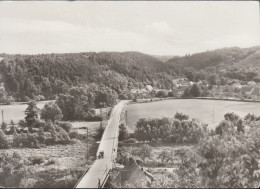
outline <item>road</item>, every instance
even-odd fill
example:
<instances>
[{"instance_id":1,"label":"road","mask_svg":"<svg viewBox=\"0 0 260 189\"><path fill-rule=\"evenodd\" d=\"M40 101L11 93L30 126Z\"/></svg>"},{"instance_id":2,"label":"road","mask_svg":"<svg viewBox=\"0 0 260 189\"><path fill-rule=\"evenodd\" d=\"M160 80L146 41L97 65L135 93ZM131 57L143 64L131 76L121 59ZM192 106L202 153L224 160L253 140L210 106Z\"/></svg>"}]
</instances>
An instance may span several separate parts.
<instances>
[{"instance_id":1,"label":"road","mask_svg":"<svg viewBox=\"0 0 260 189\"><path fill-rule=\"evenodd\" d=\"M104 132L98 149L97 154L99 154L99 150L100 151L104 150L104 158L96 160L89 170L81 179L77 184L75 187L78 188L98 188L99 184L99 182L102 183L106 176L108 172L113 166L114 158L116 157L118 144L119 125L120 119L120 115L123 108L128 101L124 100L126 101L120 101L113 109L107 126Z\"/></svg>"}]
</instances>

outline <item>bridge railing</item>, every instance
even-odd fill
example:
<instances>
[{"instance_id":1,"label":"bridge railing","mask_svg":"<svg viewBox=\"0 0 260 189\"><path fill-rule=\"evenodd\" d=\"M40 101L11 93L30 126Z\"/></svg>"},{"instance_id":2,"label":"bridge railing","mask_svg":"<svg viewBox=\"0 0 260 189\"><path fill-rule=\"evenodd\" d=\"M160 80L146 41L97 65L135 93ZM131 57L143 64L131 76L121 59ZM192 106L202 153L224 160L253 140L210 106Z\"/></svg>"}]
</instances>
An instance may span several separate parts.
<instances>
[{"instance_id":1,"label":"bridge railing","mask_svg":"<svg viewBox=\"0 0 260 189\"><path fill-rule=\"evenodd\" d=\"M88 167L88 168L80 178L76 184L75 184L74 188L76 188L77 187L79 183L82 179L87 173L89 171L90 167Z\"/></svg>"}]
</instances>

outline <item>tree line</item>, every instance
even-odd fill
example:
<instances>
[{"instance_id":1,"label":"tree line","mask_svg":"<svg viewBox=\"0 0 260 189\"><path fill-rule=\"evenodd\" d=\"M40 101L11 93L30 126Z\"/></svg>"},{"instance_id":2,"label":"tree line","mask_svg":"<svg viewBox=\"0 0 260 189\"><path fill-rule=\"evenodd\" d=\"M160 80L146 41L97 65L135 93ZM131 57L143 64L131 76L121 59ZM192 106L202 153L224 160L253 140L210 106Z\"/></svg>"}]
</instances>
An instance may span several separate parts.
<instances>
[{"instance_id":1,"label":"tree line","mask_svg":"<svg viewBox=\"0 0 260 189\"><path fill-rule=\"evenodd\" d=\"M170 84L172 79L175 75L173 67L162 62L150 56L136 52L127 52L123 53L109 52L104 52L100 53L79 53L57 54L27 55L5 55L5 56L0 65L0 72L5 89L8 95L13 97L17 101L22 101L50 99L55 99L56 96L63 93L67 93L72 86L89 85L97 85L97 87L107 87L117 92L118 96L123 91L135 88L143 87L144 85L153 83L162 87L167 88ZM156 82L160 80L160 84Z\"/></svg>"}]
</instances>

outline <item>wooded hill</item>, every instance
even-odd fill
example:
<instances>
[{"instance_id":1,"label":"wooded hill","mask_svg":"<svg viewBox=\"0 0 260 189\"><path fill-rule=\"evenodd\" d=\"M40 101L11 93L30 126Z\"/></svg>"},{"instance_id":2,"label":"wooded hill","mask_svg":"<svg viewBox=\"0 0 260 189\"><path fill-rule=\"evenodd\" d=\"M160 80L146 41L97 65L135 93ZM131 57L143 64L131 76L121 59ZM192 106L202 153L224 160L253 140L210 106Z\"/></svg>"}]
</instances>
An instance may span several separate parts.
<instances>
[{"instance_id":1,"label":"wooded hill","mask_svg":"<svg viewBox=\"0 0 260 189\"><path fill-rule=\"evenodd\" d=\"M98 86L96 87L106 86L114 90L119 93L124 90L138 87L143 87L144 84L158 84L155 82L162 80L160 87L167 87L167 83L170 83L175 74L171 65L168 65L148 55L137 52L125 52L121 53L117 52L105 52L97 53L91 52L89 53L50 54L32 55L0 55L3 58L0 63L0 73L7 92L17 100L27 100L28 98L33 99L35 96L42 95L47 99L52 99L58 94L66 92L70 86L88 85L90 84Z\"/></svg>"},{"instance_id":2,"label":"wooded hill","mask_svg":"<svg viewBox=\"0 0 260 189\"><path fill-rule=\"evenodd\" d=\"M212 74L216 74L220 77L225 77L247 81L251 80L260 81L260 47L245 48L245 49L234 47L214 50L181 57L174 57L166 62L164 62L152 56L136 52L103 52L97 53L93 52L81 53L51 54L29 55L14 55L0 54L0 82L3 82L8 95L13 96L15 100L22 101L35 98L35 96L41 95L46 99L54 99L56 95L67 92L69 87L84 85L91 86L95 89L105 86L114 90L119 94L123 91L131 89L144 87L145 84L150 84L154 87L167 89L171 88L173 79L183 74L192 81L210 78Z\"/></svg>"},{"instance_id":3,"label":"wooded hill","mask_svg":"<svg viewBox=\"0 0 260 189\"><path fill-rule=\"evenodd\" d=\"M198 53L192 55L188 55L180 57L175 57L167 61L166 63L174 66L177 74L189 71L196 72L204 72L208 70L208 72L215 73L219 75L219 76L248 81L249 80L254 80L260 82L260 46L255 47L247 48L237 48L239 47L217 49L217 50Z\"/></svg>"}]
</instances>

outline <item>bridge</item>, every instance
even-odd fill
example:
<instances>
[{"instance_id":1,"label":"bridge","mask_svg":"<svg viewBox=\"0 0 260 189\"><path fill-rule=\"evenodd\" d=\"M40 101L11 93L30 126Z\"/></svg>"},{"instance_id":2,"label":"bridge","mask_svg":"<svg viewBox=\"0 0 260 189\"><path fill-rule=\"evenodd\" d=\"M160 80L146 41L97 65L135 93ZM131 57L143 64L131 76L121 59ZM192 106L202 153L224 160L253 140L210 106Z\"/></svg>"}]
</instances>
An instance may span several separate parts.
<instances>
[{"instance_id":1,"label":"bridge","mask_svg":"<svg viewBox=\"0 0 260 189\"><path fill-rule=\"evenodd\" d=\"M98 159L96 159L94 163L90 168L90 169L86 171L84 175L83 175L75 186L75 188L103 188L106 182L109 177L109 173L111 169L115 167L115 159L117 155L118 141L119 131L120 115L122 111L123 108L128 101L124 100L125 101L120 101L113 109L109 120L101 139L97 152L97 157L100 151L104 151L104 158Z\"/></svg>"}]
</instances>

